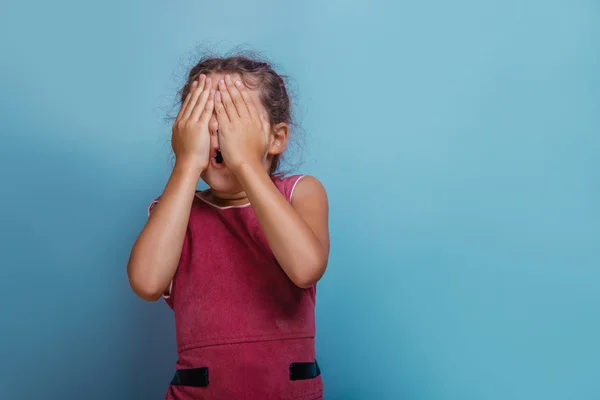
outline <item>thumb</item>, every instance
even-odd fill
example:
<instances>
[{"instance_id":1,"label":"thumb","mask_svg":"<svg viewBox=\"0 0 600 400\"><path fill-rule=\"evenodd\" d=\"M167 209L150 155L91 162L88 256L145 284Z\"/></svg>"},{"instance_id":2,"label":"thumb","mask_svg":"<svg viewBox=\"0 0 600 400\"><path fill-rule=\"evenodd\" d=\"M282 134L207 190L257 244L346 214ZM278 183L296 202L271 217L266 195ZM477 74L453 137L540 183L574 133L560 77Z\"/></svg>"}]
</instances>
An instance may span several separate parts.
<instances>
[{"instance_id":1,"label":"thumb","mask_svg":"<svg viewBox=\"0 0 600 400\"><path fill-rule=\"evenodd\" d=\"M268 139L268 137L270 133L270 122L268 116L262 112L261 117L262 128L265 135L265 139L269 140Z\"/></svg>"},{"instance_id":2,"label":"thumb","mask_svg":"<svg viewBox=\"0 0 600 400\"><path fill-rule=\"evenodd\" d=\"M263 139L263 144L265 151L263 155L262 160L263 164L264 164L269 154L272 140L272 136L270 134L270 124L267 114L261 113L260 117L262 125Z\"/></svg>"}]
</instances>

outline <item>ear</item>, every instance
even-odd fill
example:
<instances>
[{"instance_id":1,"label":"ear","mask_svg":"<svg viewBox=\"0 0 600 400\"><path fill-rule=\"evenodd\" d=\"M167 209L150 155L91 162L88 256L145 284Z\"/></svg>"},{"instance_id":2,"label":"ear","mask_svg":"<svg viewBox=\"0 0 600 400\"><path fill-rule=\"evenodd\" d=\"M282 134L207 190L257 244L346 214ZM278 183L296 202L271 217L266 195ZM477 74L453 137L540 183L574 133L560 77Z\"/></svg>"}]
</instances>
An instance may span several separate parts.
<instances>
[{"instance_id":1,"label":"ear","mask_svg":"<svg viewBox=\"0 0 600 400\"><path fill-rule=\"evenodd\" d=\"M283 153L286 149L287 143L289 136L289 127L287 123L279 123L272 128L271 132L271 136L268 154L273 155L278 155Z\"/></svg>"}]
</instances>

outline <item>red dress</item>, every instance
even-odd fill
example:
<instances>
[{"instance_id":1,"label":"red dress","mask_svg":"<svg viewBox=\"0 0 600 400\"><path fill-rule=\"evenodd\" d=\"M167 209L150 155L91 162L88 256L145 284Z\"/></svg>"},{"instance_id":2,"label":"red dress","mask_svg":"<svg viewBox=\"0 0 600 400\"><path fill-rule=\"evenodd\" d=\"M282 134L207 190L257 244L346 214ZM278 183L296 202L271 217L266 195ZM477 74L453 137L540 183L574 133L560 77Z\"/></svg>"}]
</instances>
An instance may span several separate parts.
<instances>
[{"instance_id":1,"label":"red dress","mask_svg":"<svg viewBox=\"0 0 600 400\"><path fill-rule=\"evenodd\" d=\"M297 380L290 380L290 363L315 362L315 307L316 287L301 289L290 280L279 265L272 252L251 206L218 207L195 195L179 265L171 284L169 296L164 297L174 311L178 352L177 370L207 367L209 384L205 388L170 384L165 399L189 400L193 399L222 400L255 399L259 400L282 399L309 400L322 399L323 388L321 376ZM303 175L295 175L283 178L274 177L273 181L285 198L290 202L296 184ZM149 206L149 213L157 201Z\"/></svg>"}]
</instances>

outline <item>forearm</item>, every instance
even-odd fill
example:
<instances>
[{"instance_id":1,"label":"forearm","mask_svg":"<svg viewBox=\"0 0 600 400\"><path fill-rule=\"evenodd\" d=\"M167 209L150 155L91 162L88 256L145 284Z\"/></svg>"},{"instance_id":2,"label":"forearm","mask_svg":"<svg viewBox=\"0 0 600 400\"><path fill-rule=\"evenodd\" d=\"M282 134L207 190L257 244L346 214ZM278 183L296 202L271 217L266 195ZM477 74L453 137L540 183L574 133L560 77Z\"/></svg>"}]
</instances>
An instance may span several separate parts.
<instances>
[{"instance_id":1,"label":"forearm","mask_svg":"<svg viewBox=\"0 0 600 400\"><path fill-rule=\"evenodd\" d=\"M260 164L253 165L245 163L239 170L237 175L244 189L274 255L284 271L295 284L301 287L311 286L315 280L315 275L324 270L324 266L327 262L327 252L311 228L279 191Z\"/></svg>"},{"instance_id":2,"label":"forearm","mask_svg":"<svg viewBox=\"0 0 600 400\"><path fill-rule=\"evenodd\" d=\"M158 204L154 208L146 224L135 243L133 247L128 265L128 273L131 286L135 293L144 299L152 301L158 299L164 292L173 278L178 265L189 219L191 208L199 177L199 173L194 167L180 164L176 164Z\"/></svg>"}]
</instances>

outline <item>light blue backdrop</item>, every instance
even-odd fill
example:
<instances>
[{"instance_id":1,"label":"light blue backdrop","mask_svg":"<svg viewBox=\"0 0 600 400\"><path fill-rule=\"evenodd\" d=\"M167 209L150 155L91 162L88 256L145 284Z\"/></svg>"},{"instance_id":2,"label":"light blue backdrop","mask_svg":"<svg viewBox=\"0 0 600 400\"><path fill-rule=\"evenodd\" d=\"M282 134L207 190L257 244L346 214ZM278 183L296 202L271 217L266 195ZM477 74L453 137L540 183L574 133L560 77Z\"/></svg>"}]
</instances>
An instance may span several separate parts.
<instances>
[{"instance_id":1,"label":"light blue backdrop","mask_svg":"<svg viewBox=\"0 0 600 400\"><path fill-rule=\"evenodd\" d=\"M172 374L176 355L172 313L164 303L144 303L130 292L125 271L130 248L144 223L148 201L161 192L169 172L169 125L162 120L180 82L175 78L198 43L212 43L220 50L247 43L281 65L296 83L299 121L307 134L302 171L317 175L325 184L330 194L332 247L330 267L318 290L318 351L328 399L495 400L599 399L600 391L600 4L595 1L434 0L421 2L347 1L251 1L221 2L140 0L95 2L7 0L0 11L0 106L1 248L0 389L2 399L160 399Z\"/></svg>"}]
</instances>

